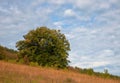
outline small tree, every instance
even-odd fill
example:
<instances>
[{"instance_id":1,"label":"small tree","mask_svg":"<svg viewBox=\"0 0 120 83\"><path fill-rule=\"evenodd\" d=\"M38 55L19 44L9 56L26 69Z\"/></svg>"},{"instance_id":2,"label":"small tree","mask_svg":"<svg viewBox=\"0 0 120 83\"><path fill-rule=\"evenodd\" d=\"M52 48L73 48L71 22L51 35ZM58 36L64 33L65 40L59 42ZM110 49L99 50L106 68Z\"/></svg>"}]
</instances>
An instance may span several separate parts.
<instances>
[{"instance_id":1,"label":"small tree","mask_svg":"<svg viewBox=\"0 0 120 83\"><path fill-rule=\"evenodd\" d=\"M22 37L24 37L24 40L18 41L16 44L17 49L18 47L19 53L19 58L24 58L28 59L27 62L37 62L39 65L44 66L56 67L60 68L64 68L68 65L69 61L67 60L68 56L68 52L70 49L70 45L64 34L62 34L61 35L60 30L58 30L50 29L46 27L39 27L35 30L32 30Z\"/></svg>"},{"instance_id":2,"label":"small tree","mask_svg":"<svg viewBox=\"0 0 120 83\"><path fill-rule=\"evenodd\" d=\"M104 73L107 74L108 74L108 69L104 69Z\"/></svg>"}]
</instances>

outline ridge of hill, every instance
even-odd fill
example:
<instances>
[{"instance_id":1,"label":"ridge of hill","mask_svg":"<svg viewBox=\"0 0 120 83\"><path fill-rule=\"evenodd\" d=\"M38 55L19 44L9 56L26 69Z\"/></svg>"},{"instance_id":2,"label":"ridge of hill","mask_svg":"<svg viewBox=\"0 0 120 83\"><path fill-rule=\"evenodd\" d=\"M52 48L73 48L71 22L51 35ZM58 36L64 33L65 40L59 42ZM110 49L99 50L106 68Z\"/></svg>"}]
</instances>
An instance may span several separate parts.
<instances>
[{"instance_id":1,"label":"ridge of hill","mask_svg":"<svg viewBox=\"0 0 120 83\"><path fill-rule=\"evenodd\" d=\"M37 67L30 66L18 64L10 63L4 61L0 61L0 83L120 83L120 80L116 79L108 79L100 78L95 76L91 76L83 74L77 73L72 71L66 70L59 70L51 68Z\"/></svg>"}]
</instances>

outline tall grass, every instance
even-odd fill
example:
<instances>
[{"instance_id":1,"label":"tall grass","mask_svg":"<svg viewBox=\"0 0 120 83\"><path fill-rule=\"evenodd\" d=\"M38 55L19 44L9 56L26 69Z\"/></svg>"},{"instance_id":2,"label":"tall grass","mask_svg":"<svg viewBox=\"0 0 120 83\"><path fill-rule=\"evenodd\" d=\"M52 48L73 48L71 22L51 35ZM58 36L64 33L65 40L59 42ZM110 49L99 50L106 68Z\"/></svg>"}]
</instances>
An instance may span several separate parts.
<instances>
[{"instance_id":1,"label":"tall grass","mask_svg":"<svg viewBox=\"0 0 120 83\"><path fill-rule=\"evenodd\" d=\"M90 76L82 74L76 73L71 71L65 70L58 70L50 68L34 67L24 65L16 64L9 63L1 61L0 62L0 83L120 83L120 80L107 79L99 78L94 76Z\"/></svg>"}]
</instances>

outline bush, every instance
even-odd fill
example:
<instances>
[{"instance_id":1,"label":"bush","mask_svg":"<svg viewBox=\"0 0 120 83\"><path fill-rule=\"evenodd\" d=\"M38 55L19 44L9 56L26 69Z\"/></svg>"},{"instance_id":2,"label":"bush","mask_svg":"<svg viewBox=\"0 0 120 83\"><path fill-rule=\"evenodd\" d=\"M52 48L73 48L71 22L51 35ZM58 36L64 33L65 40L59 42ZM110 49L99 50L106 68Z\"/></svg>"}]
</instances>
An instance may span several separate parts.
<instances>
[{"instance_id":1,"label":"bush","mask_svg":"<svg viewBox=\"0 0 120 83\"><path fill-rule=\"evenodd\" d=\"M4 54L0 52L0 60L1 60L5 59L5 55Z\"/></svg>"}]
</instances>

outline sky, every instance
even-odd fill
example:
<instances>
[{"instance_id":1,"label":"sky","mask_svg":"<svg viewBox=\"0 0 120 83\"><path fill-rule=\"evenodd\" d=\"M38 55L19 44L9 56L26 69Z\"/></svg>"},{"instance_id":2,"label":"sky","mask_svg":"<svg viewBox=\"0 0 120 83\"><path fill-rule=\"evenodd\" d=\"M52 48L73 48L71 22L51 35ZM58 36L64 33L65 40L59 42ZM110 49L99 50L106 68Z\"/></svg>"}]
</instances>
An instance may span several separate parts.
<instances>
[{"instance_id":1,"label":"sky","mask_svg":"<svg viewBox=\"0 0 120 83\"><path fill-rule=\"evenodd\" d=\"M41 26L45 26L52 29L60 29L61 33L65 34L66 38L69 40L70 44L71 51L69 53L69 58L67 58L71 61L70 65L73 66L77 66L81 68L93 68L95 71L100 72L104 72L104 69L107 69L109 73L120 76L120 0L0 0L0 44L7 47L14 49L16 49L15 46L16 42L23 39L23 35L28 34L29 30L36 29L36 28Z\"/></svg>"}]
</instances>

